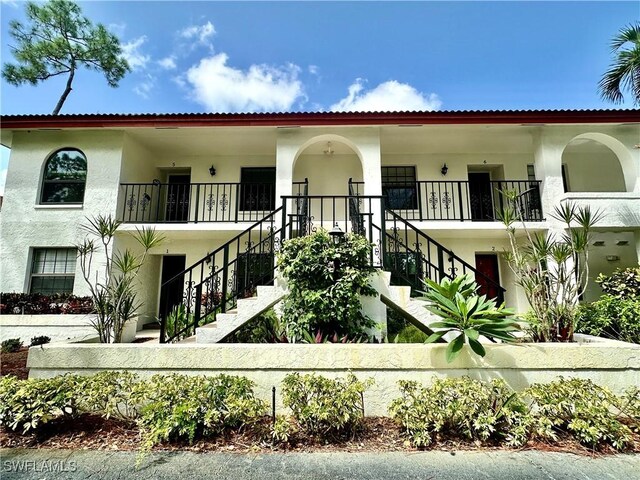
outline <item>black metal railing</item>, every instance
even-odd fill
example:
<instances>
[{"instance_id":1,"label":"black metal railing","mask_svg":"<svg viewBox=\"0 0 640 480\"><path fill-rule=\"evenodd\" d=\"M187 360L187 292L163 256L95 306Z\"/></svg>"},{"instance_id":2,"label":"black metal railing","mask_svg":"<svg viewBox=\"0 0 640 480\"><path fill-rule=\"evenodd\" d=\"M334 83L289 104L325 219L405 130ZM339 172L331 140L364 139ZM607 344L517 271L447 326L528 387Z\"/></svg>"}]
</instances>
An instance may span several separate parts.
<instances>
[{"instance_id":1,"label":"black metal railing","mask_svg":"<svg viewBox=\"0 0 640 480\"><path fill-rule=\"evenodd\" d=\"M392 284L411 285L413 292L425 289L421 279L428 278L438 282L445 278L453 279L457 276L469 273L474 275L481 288L481 293L485 294L490 298L497 298L500 304L504 299L505 290L498 282L481 272L435 240L415 227L408 221L392 210L387 210L387 218L385 222L384 255L384 269L391 272Z\"/></svg>"},{"instance_id":2,"label":"black metal railing","mask_svg":"<svg viewBox=\"0 0 640 480\"><path fill-rule=\"evenodd\" d=\"M496 221L507 200L501 192L513 191L525 221L544 221L540 196L540 180L495 180L482 183L466 181L419 181L383 186L382 190L387 202L387 208L399 214L407 220L424 221L438 220L471 221ZM359 195L363 188L364 182L355 182L349 181L350 194Z\"/></svg>"},{"instance_id":3,"label":"black metal railing","mask_svg":"<svg viewBox=\"0 0 640 480\"><path fill-rule=\"evenodd\" d=\"M336 225L344 232L353 232L365 236L369 241L377 246L371 257L372 266L382 267L382 263L380 243L381 243L381 227L375 224L375 218L381 218L384 211L383 196L321 195L309 195L305 196L282 196L283 202L282 220L283 230L283 240L311 234L322 228L329 231Z\"/></svg>"},{"instance_id":4,"label":"black metal railing","mask_svg":"<svg viewBox=\"0 0 640 480\"><path fill-rule=\"evenodd\" d=\"M121 188L123 201L120 210L120 220L126 223L187 223L210 222L256 222L276 209L275 183L162 183L155 181L151 183L121 183ZM308 182L305 178L305 182L293 182L293 193L300 195L306 192Z\"/></svg>"},{"instance_id":5,"label":"black metal railing","mask_svg":"<svg viewBox=\"0 0 640 480\"><path fill-rule=\"evenodd\" d=\"M161 330L160 343L166 343L182 339L194 334L196 328L215 321L217 314L226 312L236 306L238 299L253 296L258 285L268 285L273 283L275 268L275 254L281 242L283 226L279 223L282 207L280 207L191 266L161 285L161 298L165 299L164 305L160 305ZM176 297L176 291L180 300L172 304L171 299Z\"/></svg>"}]
</instances>

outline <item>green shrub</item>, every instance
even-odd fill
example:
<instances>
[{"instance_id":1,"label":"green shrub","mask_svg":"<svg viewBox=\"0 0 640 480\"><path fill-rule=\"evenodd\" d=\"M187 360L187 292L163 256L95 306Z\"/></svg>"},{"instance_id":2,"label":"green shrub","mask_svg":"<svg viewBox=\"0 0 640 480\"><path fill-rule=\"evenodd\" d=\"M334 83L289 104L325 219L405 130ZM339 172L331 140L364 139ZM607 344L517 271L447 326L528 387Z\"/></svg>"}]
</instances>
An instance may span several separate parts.
<instances>
[{"instance_id":1,"label":"green shrub","mask_svg":"<svg viewBox=\"0 0 640 480\"><path fill-rule=\"evenodd\" d=\"M23 342L18 338L14 338L12 339L8 339L2 342L1 347L1 353L15 353L23 347Z\"/></svg>"},{"instance_id":2,"label":"green shrub","mask_svg":"<svg viewBox=\"0 0 640 480\"><path fill-rule=\"evenodd\" d=\"M395 337L392 341L395 343L425 343L428 337L426 334L413 325L409 324L400 331Z\"/></svg>"},{"instance_id":3,"label":"green shrub","mask_svg":"<svg viewBox=\"0 0 640 480\"><path fill-rule=\"evenodd\" d=\"M430 386L424 386L414 381L399 381L401 397L393 400L389 408L392 417L401 424L412 443L419 447L429 446L442 437L449 437L485 441L490 439L504 441L511 446L520 446L527 442L530 419L526 406L515 392L511 391L502 380L494 380L490 383L470 379L470 377L435 379Z\"/></svg>"},{"instance_id":4,"label":"green shrub","mask_svg":"<svg viewBox=\"0 0 640 480\"><path fill-rule=\"evenodd\" d=\"M630 297L626 298L605 294L598 301L580 305L576 315L576 331L582 333L635 343L640 343L640 297Z\"/></svg>"},{"instance_id":5,"label":"green shrub","mask_svg":"<svg viewBox=\"0 0 640 480\"><path fill-rule=\"evenodd\" d=\"M521 329L513 319L514 312L503 305L498 306L495 300L487 300L485 295L479 296L476 292L479 287L474 278L470 273L451 280L445 277L438 283L427 278L424 281L427 288L423 298L428 304L424 307L432 313L442 318L440 322L434 322L429 326L438 330L427 338L428 343L440 341L445 334L454 332L459 334L448 344L446 351L447 362L451 362L457 357L467 341L473 352L482 357L486 354L485 349L479 339L481 335L491 340L500 340L504 342L512 342L516 340L512 333Z\"/></svg>"},{"instance_id":6,"label":"green shrub","mask_svg":"<svg viewBox=\"0 0 640 480\"><path fill-rule=\"evenodd\" d=\"M631 268L618 269L612 274L608 276L601 274L597 277L596 282L602 287L603 293L623 298L640 298L640 266Z\"/></svg>"},{"instance_id":7,"label":"green shrub","mask_svg":"<svg viewBox=\"0 0 640 480\"><path fill-rule=\"evenodd\" d=\"M363 382L350 373L344 378L331 379L315 374L309 374L302 376L296 372L286 376L283 382L283 397L284 405L292 410L293 417L304 430L311 434L318 435L324 438L330 438L342 435L351 435L355 433L360 425L364 414L363 392L374 382L370 379Z\"/></svg>"},{"instance_id":8,"label":"green shrub","mask_svg":"<svg viewBox=\"0 0 640 480\"><path fill-rule=\"evenodd\" d=\"M287 343L287 338L285 333L283 324L281 323L273 309L269 310L243 325L239 330L225 340L225 342L232 343Z\"/></svg>"},{"instance_id":9,"label":"green shrub","mask_svg":"<svg viewBox=\"0 0 640 480\"><path fill-rule=\"evenodd\" d=\"M547 440L557 440L557 432L568 432L583 444L595 448L605 443L621 451L632 441L630 429L619 421L616 414L617 406L621 403L612 393L589 380L560 378L559 380L546 384L534 384L522 394L531 399L531 409L533 420L532 428L535 436Z\"/></svg>"},{"instance_id":10,"label":"green shrub","mask_svg":"<svg viewBox=\"0 0 640 480\"><path fill-rule=\"evenodd\" d=\"M371 265L369 260L372 253L372 246L365 237L348 233L341 244L335 245L326 231L322 230L314 234L289 240L284 243L278 257L278 267L280 272L287 281L289 292L284 301L283 312L284 328L290 341L299 341L306 334L316 335L319 331L323 335L335 335L340 338L360 337L367 329L374 326L374 322L361 312L360 295L376 296L376 291L369 284L369 277L375 270ZM336 258L340 265L336 272L332 271Z\"/></svg>"},{"instance_id":11,"label":"green shrub","mask_svg":"<svg viewBox=\"0 0 640 480\"><path fill-rule=\"evenodd\" d=\"M272 424L270 433L271 439L274 444L279 444L288 443L291 437L296 431L295 425L294 425L285 417L281 416L277 416L275 422Z\"/></svg>"},{"instance_id":12,"label":"green shrub","mask_svg":"<svg viewBox=\"0 0 640 480\"><path fill-rule=\"evenodd\" d=\"M35 336L31 338L30 346L37 346L46 344L50 343L51 339L50 337L46 336Z\"/></svg>"},{"instance_id":13,"label":"green shrub","mask_svg":"<svg viewBox=\"0 0 640 480\"><path fill-rule=\"evenodd\" d=\"M20 430L24 433L34 430L51 421L63 417L75 417L80 413L77 403L77 399L83 390L84 382L82 378L74 375L66 375L45 379L18 380L11 376L0 378L0 423L13 430Z\"/></svg>"},{"instance_id":14,"label":"green shrub","mask_svg":"<svg viewBox=\"0 0 640 480\"><path fill-rule=\"evenodd\" d=\"M113 417L123 421L132 422L137 419L149 393L147 383L139 380L138 376L130 372L106 371L84 378L83 389L77 401L79 407L82 411L98 413L106 418Z\"/></svg>"},{"instance_id":15,"label":"green shrub","mask_svg":"<svg viewBox=\"0 0 640 480\"><path fill-rule=\"evenodd\" d=\"M632 425L633 430L640 434L640 387L631 387L619 398L618 407L623 416L627 417Z\"/></svg>"},{"instance_id":16,"label":"green shrub","mask_svg":"<svg viewBox=\"0 0 640 480\"><path fill-rule=\"evenodd\" d=\"M220 375L211 377L174 375L156 375L151 378L147 387L147 403L142 409L138 423L142 432L142 452L148 450L156 444L165 441L181 439L191 442L197 437L217 435L228 429L239 428L246 424L254 422L266 413L266 403L255 398L253 390L254 383L243 377Z\"/></svg>"}]
</instances>

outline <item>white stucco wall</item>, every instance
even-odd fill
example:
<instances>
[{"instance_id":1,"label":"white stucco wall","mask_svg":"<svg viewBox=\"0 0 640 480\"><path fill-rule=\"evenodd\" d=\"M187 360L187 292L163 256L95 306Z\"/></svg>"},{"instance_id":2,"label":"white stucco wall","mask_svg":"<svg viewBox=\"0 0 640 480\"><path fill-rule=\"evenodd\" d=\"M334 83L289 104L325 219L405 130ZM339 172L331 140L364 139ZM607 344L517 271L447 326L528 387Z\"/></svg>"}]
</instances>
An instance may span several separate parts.
<instances>
[{"instance_id":1,"label":"white stucco wall","mask_svg":"<svg viewBox=\"0 0 640 480\"><path fill-rule=\"evenodd\" d=\"M40 131L18 132L14 134L5 190L5 196L0 221L0 292L23 292L29 289L30 252L35 247L71 247L79 242L84 236L80 228L85 219L99 214L114 215L116 210L123 138L120 132L103 130L99 131ZM44 163L53 152L63 147L73 147L82 150L87 159L87 174L85 196L83 205L39 205L39 194ZM88 290L81 277L79 262L76 268L74 294L86 295Z\"/></svg>"}]
</instances>

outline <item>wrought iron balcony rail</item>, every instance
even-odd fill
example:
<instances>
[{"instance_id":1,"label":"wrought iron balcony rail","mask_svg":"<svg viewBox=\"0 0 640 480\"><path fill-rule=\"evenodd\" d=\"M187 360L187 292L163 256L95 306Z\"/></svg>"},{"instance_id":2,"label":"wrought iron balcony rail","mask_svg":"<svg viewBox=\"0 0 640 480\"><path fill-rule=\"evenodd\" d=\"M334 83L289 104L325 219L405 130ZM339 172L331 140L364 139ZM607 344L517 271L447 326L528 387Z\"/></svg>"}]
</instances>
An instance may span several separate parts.
<instances>
[{"instance_id":1,"label":"wrought iron balcony rail","mask_svg":"<svg viewBox=\"0 0 640 480\"><path fill-rule=\"evenodd\" d=\"M391 185L383 185L383 194L386 198L387 208L401 215L404 219L416 221L448 220L461 221L495 221L499 219L499 213L505 205L506 199L501 193L509 191L515 194L524 221L544 221L540 196L540 180L493 180L484 183L465 181L434 181L398 182ZM364 182L350 182L350 192L355 195L360 195L363 190Z\"/></svg>"},{"instance_id":2,"label":"wrought iron balcony rail","mask_svg":"<svg viewBox=\"0 0 640 480\"><path fill-rule=\"evenodd\" d=\"M275 183L163 183L155 181L151 183L121 183L122 201L120 208L120 220L126 223L188 223L211 222L257 222L276 209ZM307 180L300 182L294 182L294 194L301 195L306 193Z\"/></svg>"}]
</instances>

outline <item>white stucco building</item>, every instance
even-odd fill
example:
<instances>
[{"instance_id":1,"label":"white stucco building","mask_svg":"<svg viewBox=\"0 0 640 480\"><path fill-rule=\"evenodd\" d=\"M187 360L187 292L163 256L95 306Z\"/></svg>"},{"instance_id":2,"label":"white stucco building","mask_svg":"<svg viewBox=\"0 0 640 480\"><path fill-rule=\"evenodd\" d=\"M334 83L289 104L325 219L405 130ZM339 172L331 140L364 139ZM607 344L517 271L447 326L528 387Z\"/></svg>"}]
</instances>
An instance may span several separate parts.
<instances>
[{"instance_id":1,"label":"white stucco building","mask_svg":"<svg viewBox=\"0 0 640 480\"><path fill-rule=\"evenodd\" d=\"M2 116L1 142L11 150L4 200L0 214L0 292L69 291L81 295L88 293L75 258L74 246L84 235L80 228L86 216L111 215L123 221L114 248L133 246L128 232L150 224L167 238L161 247L155 249L141 273L146 316L156 317L181 297L203 298L200 308L206 309L211 298L234 296L273 279L272 254L281 240L319 226L330 229L337 222L343 230L358 230L376 244L375 263L392 272L392 281L406 284L425 274L435 277L474 270L489 293L500 294L502 286L507 304L523 312L527 303L513 283L513 276L499 254L508 247L504 226L494 219L501 200L497 190L510 189L519 191L529 229L555 233L563 227L550 216L554 206L566 202L589 204L606 214L598 226L589 266L592 276L639 263L640 249L640 110L602 110L594 111L513 111L366 113L187 114ZM586 299L597 297L599 288L592 283ZM161 285L177 275L171 287L161 291ZM198 268L181 273L196 263Z\"/></svg>"}]
</instances>

